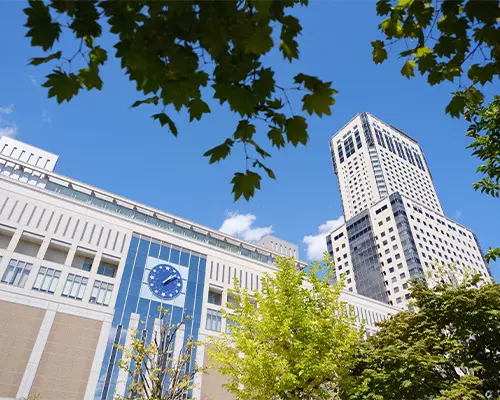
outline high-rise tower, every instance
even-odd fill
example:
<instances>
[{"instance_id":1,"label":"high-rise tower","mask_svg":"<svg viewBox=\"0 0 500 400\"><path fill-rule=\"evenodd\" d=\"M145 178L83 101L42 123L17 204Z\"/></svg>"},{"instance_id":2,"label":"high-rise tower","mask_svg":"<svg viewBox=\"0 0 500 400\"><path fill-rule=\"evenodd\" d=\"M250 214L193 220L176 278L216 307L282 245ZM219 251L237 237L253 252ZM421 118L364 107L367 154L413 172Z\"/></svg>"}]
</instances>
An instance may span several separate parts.
<instances>
[{"instance_id":1,"label":"high-rise tower","mask_svg":"<svg viewBox=\"0 0 500 400\"><path fill-rule=\"evenodd\" d=\"M338 178L346 224L327 236L328 250L336 262L337 276L345 276L348 290L396 305L407 306L409 296L408 280L422 276L439 279L438 273L439 265L459 277L467 270L481 273L486 279L490 273L476 238L473 232L445 216L434 187L430 170L419 144L405 133L367 113L359 113L330 139L330 148L334 171Z\"/></svg>"}]
</instances>

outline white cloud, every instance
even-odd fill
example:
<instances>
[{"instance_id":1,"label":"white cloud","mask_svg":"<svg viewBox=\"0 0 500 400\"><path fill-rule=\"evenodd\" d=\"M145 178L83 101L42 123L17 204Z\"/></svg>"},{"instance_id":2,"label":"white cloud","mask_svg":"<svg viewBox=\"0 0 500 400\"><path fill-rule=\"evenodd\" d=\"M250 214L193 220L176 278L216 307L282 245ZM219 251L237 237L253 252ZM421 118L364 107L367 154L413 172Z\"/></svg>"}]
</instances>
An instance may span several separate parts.
<instances>
[{"instance_id":1,"label":"white cloud","mask_svg":"<svg viewBox=\"0 0 500 400\"><path fill-rule=\"evenodd\" d=\"M318 228L318 234L305 236L303 239L303 243L307 246L307 256L309 260L321 260L323 257L323 253L327 251L326 240L326 235L330 233L339 227L344 223L344 218L345 217L341 216L334 220L328 220L322 224Z\"/></svg>"},{"instance_id":2,"label":"white cloud","mask_svg":"<svg viewBox=\"0 0 500 400\"><path fill-rule=\"evenodd\" d=\"M0 126L0 136L8 136L12 137L16 136L17 132L17 125L13 123L9 123L11 124L5 124L2 126Z\"/></svg>"},{"instance_id":3,"label":"white cloud","mask_svg":"<svg viewBox=\"0 0 500 400\"><path fill-rule=\"evenodd\" d=\"M253 214L240 214L238 210L233 212L227 212L227 217L223 222L219 230L224 233L252 242L260 240L262 237L273 233L272 226L262 227L252 227L257 217Z\"/></svg>"},{"instance_id":4,"label":"white cloud","mask_svg":"<svg viewBox=\"0 0 500 400\"><path fill-rule=\"evenodd\" d=\"M40 86L37 81L35 77L32 75L28 75L28 77L33 85L36 87L40 87Z\"/></svg>"},{"instance_id":5,"label":"white cloud","mask_svg":"<svg viewBox=\"0 0 500 400\"><path fill-rule=\"evenodd\" d=\"M454 215L454 219L458 219L457 220L461 218L462 214L462 212L458 210L459 211L456 211Z\"/></svg>"},{"instance_id":6,"label":"white cloud","mask_svg":"<svg viewBox=\"0 0 500 400\"><path fill-rule=\"evenodd\" d=\"M14 137L17 133L17 125L14 123L9 121L4 118L3 119L3 115L7 115L13 113L14 109L14 105L12 104L7 105L9 106L4 107L0 107L0 136L7 136Z\"/></svg>"},{"instance_id":7,"label":"white cloud","mask_svg":"<svg viewBox=\"0 0 500 400\"><path fill-rule=\"evenodd\" d=\"M45 109L42 109L42 115L41 113L42 121L46 123L50 123L52 121L51 117L50 117Z\"/></svg>"},{"instance_id":8,"label":"white cloud","mask_svg":"<svg viewBox=\"0 0 500 400\"><path fill-rule=\"evenodd\" d=\"M10 104L6 107L0 107L0 113L3 114L11 114L13 112L14 106L13 104Z\"/></svg>"}]
</instances>

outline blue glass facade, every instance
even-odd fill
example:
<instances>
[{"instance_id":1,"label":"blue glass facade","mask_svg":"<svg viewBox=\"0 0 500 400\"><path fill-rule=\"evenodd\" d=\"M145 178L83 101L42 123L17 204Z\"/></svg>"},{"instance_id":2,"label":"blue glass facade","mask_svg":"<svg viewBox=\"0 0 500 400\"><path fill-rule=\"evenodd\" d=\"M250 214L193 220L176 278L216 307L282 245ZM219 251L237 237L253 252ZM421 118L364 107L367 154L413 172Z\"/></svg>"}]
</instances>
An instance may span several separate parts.
<instances>
[{"instance_id":1,"label":"blue glass facade","mask_svg":"<svg viewBox=\"0 0 500 400\"><path fill-rule=\"evenodd\" d=\"M149 339L151 338L155 319L158 315L158 307L162 307L170 312L172 324L180 322L184 316L188 315L192 317L185 322L185 341L190 335L197 341L201 320L204 285L206 269L206 256L168 243L134 235L131 240L117 297L111 331L109 335L95 395L95 400L113 399L119 370L117 362L122 356L121 351L116 348L115 344L124 345L128 331L131 313L140 314L138 330ZM152 261L167 262L172 265L186 270L185 295L181 304L177 302L173 305L150 296L144 296L144 275L148 264Z\"/></svg>"}]
</instances>

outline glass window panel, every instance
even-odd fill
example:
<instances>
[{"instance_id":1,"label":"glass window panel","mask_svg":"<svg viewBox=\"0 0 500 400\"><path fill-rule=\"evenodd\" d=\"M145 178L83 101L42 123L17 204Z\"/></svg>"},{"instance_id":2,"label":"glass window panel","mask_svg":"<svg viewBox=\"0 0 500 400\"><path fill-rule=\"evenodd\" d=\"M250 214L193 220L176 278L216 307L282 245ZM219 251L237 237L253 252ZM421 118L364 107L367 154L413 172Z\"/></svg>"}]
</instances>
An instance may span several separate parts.
<instances>
[{"instance_id":1,"label":"glass window panel","mask_svg":"<svg viewBox=\"0 0 500 400\"><path fill-rule=\"evenodd\" d=\"M11 282L13 275L15 266L9 265L8 266L6 270L2 279L2 282L8 283L12 283Z\"/></svg>"},{"instance_id":2,"label":"glass window panel","mask_svg":"<svg viewBox=\"0 0 500 400\"><path fill-rule=\"evenodd\" d=\"M79 287L77 298L80 299L82 299L83 298L86 287L86 282L82 282L82 283Z\"/></svg>"},{"instance_id":3,"label":"glass window panel","mask_svg":"<svg viewBox=\"0 0 500 400\"><path fill-rule=\"evenodd\" d=\"M105 290L102 290L102 288L99 292L97 299L97 301L95 301L99 304L102 304L104 300L105 294Z\"/></svg>"},{"instance_id":4,"label":"glass window panel","mask_svg":"<svg viewBox=\"0 0 500 400\"><path fill-rule=\"evenodd\" d=\"M36 278L35 282L33 286L34 289L40 289L44 276L44 274L42 272L42 268L40 268L40 270Z\"/></svg>"},{"instance_id":5,"label":"glass window panel","mask_svg":"<svg viewBox=\"0 0 500 400\"><path fill-rule=\"evenodd\" d=\"M41 289L43 291L47 291L50 285L51 279L48 275L46 275L43 281Z\"/></svg>"},{"instance_id":6,"label":"glass window panel","mask_svg":"<svg viewBox=\"0 0 500 400\"><path fill-rule=\"evenodd\" d=\"M56 274L52 279L49 289L50 294L51 293L54 293L56 289L59 279L59 274Z\"/></svg>"},{"instance_id":7,"label":"glass window panel","mask_svg":"<svg viewBox=\"0 0 500 400\"><path fill-rule=\"evenodd\" d=\"M69 295L72 284L73 283L69 280L69 276L67 280L63 289L62 295L64 296L68 296Z\"/></svg>"},{"instance_id":8,"label":"glass window panel","mask_svg":"<svg viewBox=\"0 0 500 400\"><path fill-rule=\"evenodd\" d=\"M69 296L75 298L77 295L79 287L79 283L76 282L76 279L75 282L73 282Z\"/></svg>"},{"instance_id":9,"label":"glass window panel","mask_svg":"<svg viewBox=\"0 0 500 400\"><path fill-rule=\"evenodd\" d=\"M106 291L106 293L104 301L104 305L109 305L111 298L112 291L111 288L110 289ZM110 286L112 286L111 284Z\"/></svg>"}]
</instances>

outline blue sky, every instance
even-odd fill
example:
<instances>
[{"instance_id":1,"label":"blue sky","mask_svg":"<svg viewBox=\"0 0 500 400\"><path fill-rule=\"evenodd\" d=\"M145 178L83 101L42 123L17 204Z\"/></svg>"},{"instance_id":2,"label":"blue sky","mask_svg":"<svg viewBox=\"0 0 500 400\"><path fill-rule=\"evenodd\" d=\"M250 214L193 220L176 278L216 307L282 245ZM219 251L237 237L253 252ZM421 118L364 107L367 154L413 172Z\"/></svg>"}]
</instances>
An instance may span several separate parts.
<instances>
[{"instance_id":1,"label":"blue sky","mask_svg":"<svg viewBox=\"0 0 500 400\"><path fill-rule=\"evenodd\" d=\"M25 36L23 2L13 1L0 4L1 63L0 68L0 109L13 105L12 113L0 113L0 128L16 130L16 138L60 155L57 172L219 230L229 213L240 217L230 225L240 236L252 238L270 230L277 236L300 245L301 258L306 259L305 236L318 234L321 225L338 219L342 212L336 177L333 173L329 156L328 141L331 135L358 112L367 111L405 131L420 142L431 168L436 188L446 214L474 231L478 236L483 249L500 244L498 229L500 218L500 201L474 191L471 183L479 178L475 172L478 162L465 147L470 142L465 136L466 123L443 114L455 86L450 84L430 88L423 78L406 79L398 73L402 65L394 53L389 62L379 65L372 63L370 41L379 38L374 2L312 1L310 7L297 10L303 26L303 35L300 39L301 60L291 66L272 54L268 59L277 70L277 80L286 87L298 71L333 81L333 86L339 91L331 117L312 118L309 123L310 142L308 146L276 152L269 164L278 177L277 181L265 180L254 200L234 203L229 182L234 172L246 168L240 151L220 165L210 166L202 155L207 149L219 144L233 132L237 119L227 109L210 102L213 113L199 122L190 125L185 115L176 117L180 134L177 139L151 119L152 109L129 109L130 105L138 98L133 84L128 81L116 60L111 59L103 70L104 87L102 92L83 92L69 104L57 105L40 85L47 70L27 66L28 59L40 55L39 51L31 48ZM500 278L500 265L499 261L491 266L495 276ZM485 92L491 96L495 90L491 85ZM105 37L104 44L112 43L112 37Z\"/></svg>"}]
</instances>

